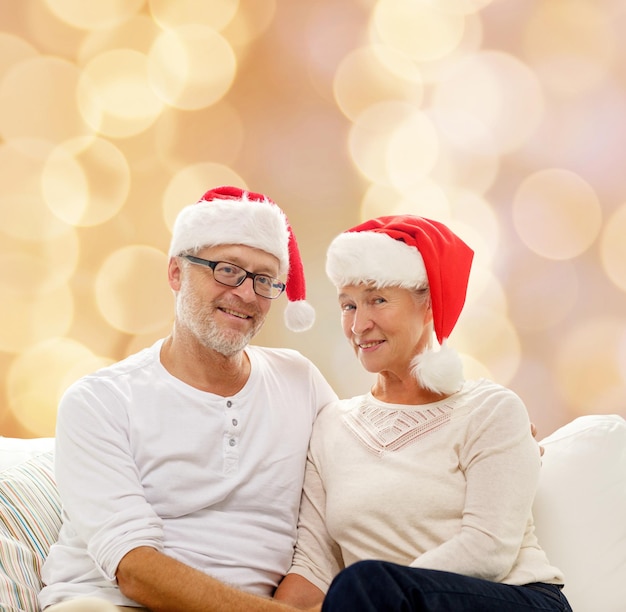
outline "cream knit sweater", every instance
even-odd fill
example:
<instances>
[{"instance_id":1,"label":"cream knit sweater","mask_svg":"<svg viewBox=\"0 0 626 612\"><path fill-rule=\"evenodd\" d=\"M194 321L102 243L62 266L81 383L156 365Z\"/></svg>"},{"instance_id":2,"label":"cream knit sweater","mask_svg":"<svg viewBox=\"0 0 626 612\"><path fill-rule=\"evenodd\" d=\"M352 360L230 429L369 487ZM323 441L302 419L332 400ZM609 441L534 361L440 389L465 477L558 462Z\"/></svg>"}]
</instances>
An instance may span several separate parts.
<instances>
[{"instance_id":1,"label":"cream knit sweater","mask_svg":"<svg viewBox=\"0 0 626 612\"><path fill-rule=\"evenodd\" d=\"M486 380L465 383L461 391L445 400L431 404L414 406L389 404L378 401L370 394L332 403L324 409L316 421L311 442L299 522L298 541L291 572L301 574L325 592L333 576L345 566L364 559L380 559L412 566L450 571L511 584L523 584L533 582L563 583L561 572L550 564L535 537L531 510L540 468L540 452L532 437L526 408L518 396L508 389Z\"/></svg>"}]
</instances>

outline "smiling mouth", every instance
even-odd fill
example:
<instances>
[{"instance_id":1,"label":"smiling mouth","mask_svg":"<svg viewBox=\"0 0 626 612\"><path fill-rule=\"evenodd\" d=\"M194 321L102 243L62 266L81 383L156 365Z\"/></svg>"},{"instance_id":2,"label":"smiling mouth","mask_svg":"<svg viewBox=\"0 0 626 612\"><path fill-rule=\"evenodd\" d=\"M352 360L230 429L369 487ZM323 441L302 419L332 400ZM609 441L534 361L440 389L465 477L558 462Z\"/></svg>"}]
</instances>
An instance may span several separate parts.
<instances>
[{"instance_id":1,"label":"smiling mouth","mask_svg":"<svg viewBox=\"0 0 626 612\"><path fill-rule=\"evenodd\" d=\"M376 341L361 343L357 343L357 347L360 349L367 349L375 347L383 343L385 341L381 340L380 341Z\"/></svg>"},{"instance_id":2,"label":"smiling mouth","mask_svg":"<svg viewBox=\"0 0 626 612\"><path fill-rule=\"evenodd\" d=\"M220 308L220 310L229 315L231 315L244 320L251 318L250 316L240 312L226 308Z\"/></svg>"}]
</instances>

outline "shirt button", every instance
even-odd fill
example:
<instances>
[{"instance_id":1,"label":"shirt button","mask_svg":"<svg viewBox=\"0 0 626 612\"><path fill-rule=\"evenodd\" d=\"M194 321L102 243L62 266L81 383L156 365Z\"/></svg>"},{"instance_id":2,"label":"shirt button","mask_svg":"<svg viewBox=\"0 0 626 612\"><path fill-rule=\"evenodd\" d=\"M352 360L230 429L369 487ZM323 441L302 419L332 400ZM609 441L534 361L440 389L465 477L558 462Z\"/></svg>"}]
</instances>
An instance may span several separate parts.
<instances>
[{"instance_id":1,"label":"shirt button","mask_svg":"<svg viewBox=\"0 0 626 612\"><path fill-rule=\"evenodd\" d=\"M232 401L228 400L226 405L227 405L228 408L232 407Z\"/></svg>"},{"instance_id":2,"label":"shirt button","mask_svg":"<svg viewBox=\"0 0 626 612\"><path fill-rule=\"evenodd\" d=\"M232 425L236 427L238 424L238 420L236 419L232 419Z\"/></svg>"},{"instance_id":3,"label":"shirt button","mask_svg":"<svg viewBox=\"0 0 626 612\"><path fill-rule=\"evenodd\" d=\"M229 441L229 445L232 447L236 445L236 441L234 439L230 439Z\"/></svg>"}]
</instances>

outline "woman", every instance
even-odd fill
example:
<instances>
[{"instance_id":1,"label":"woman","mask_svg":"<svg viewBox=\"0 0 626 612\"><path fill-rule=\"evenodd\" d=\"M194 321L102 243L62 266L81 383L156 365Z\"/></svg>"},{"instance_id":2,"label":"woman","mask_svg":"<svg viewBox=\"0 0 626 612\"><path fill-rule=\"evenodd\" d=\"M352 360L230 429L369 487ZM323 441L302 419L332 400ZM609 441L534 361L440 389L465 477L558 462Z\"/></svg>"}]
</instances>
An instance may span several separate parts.
<instances>
[{"instance_id":1,"label":"woman","mask_svg":"<svg viewBox=\"0 0 626 612\"><path fill-rule=\"evenodd\" d=\"M464 305L473 251L442 223L412 216L391 216L370 220L338 236L328 249L327 273L337 287L343 330L363 368L378 375L370 393L326 406L316 421L309 454L296 550L292 567L276 592L276 599L304 608L323 602L322 611L524 611L535 610L566 611L571 609L562 592L563 574L550 564L535 538L531 510L541 461L523 402L511 391L488 380L464 382L459 356L446 344ZM433 348L433 334L437 339L440 349Z\"/></svg>"}]
</instances>

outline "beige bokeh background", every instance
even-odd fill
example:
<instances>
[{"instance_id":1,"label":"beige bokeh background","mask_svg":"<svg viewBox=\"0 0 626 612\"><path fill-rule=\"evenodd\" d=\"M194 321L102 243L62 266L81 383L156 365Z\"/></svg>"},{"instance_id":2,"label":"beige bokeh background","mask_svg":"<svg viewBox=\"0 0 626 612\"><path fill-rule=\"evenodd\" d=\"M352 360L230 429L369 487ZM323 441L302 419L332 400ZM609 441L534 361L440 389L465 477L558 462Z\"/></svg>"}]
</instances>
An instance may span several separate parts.
<instances>
[{"instance_id":1,"label":"beige bokeh background","mask_svg":"<svg viewBox=\"0 0 626 612\"><path fill-rule=\"evenodd\" d=\"M342 338L334 292L323 272L325 248L334 235L368 217L407 211L445 221L475 248L476 255L466 308L450 341L462 353L468 377L487 376L514 389L524 399L541 437L580 414L626 412L626 0L128 0L0 0L0 435L29 437L53 435L59 395L77 377L124 357L167 334L172 318L172 297L166 283L166 255L172 222L178 210L218 184L233 184L268 194L285 210L296 232L305 264L309 300L317 310L316 327L300 335L286 331L282 321L283 299L275 304L258 343L297 348L315 361L342 397L364 391L372 380L361 371Z\"/></svg>"}]
</instances>

